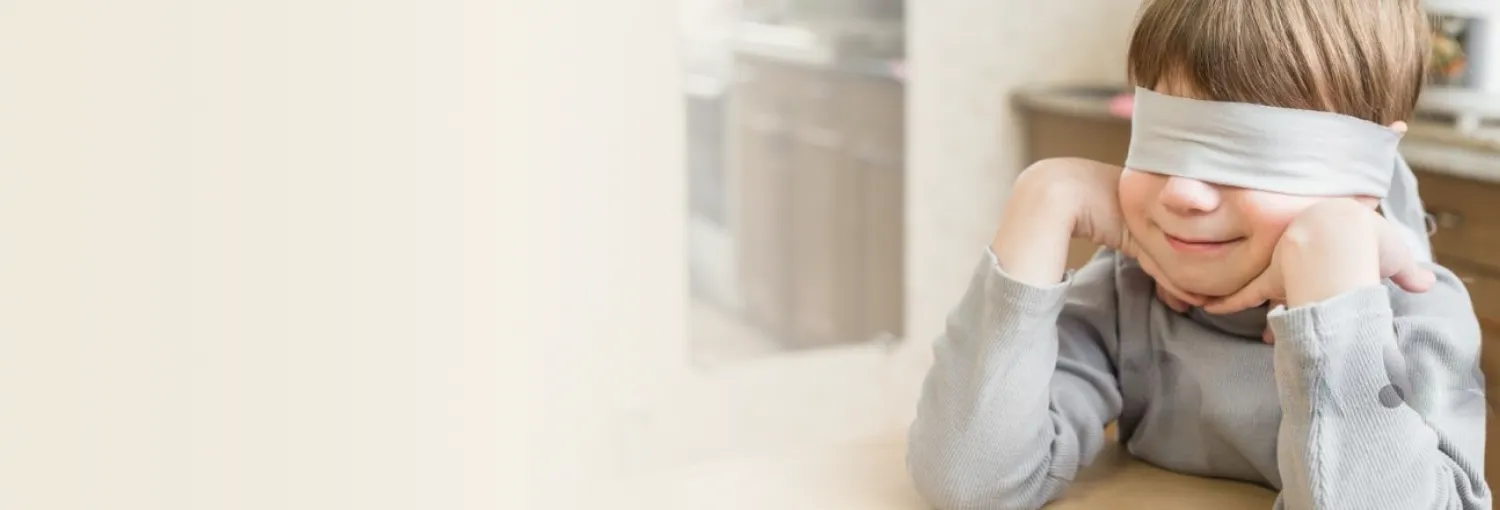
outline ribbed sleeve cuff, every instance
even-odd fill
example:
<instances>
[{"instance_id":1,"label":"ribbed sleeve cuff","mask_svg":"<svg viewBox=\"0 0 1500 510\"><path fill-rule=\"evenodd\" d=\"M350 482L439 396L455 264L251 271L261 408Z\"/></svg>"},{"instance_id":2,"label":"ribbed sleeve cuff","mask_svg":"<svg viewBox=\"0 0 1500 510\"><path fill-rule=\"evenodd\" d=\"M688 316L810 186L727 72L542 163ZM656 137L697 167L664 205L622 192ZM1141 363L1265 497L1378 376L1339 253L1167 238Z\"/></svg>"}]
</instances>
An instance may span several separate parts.
<instances>
[{"instance_id":1,"label":"ribbed sleeve cuff","mask_svg":"<svg viewBox=\"0 0 1500 510\"><path fill-rule=\"evenodd\" d=\"M1351 333L1350 327L1367 326L1377 321L1389 326L1392 315L1390 298L1387 288L1381 284L1351 290L1319 302L1294 308L1277 307L1268 314L1268 321L1279 339L1301 333L1311 333L1322 337L1331 332L1340 333Z\"/></svg>"},{"instance_id":2,"label":"ribbed sleeve cuff","mask_svg":"<svg viewBox=\"0 0 1500 510\"><path fill-rule=\"evenodd\" d=\"M1326 360L1340 360L1340 371L1369 363L1379 363L1379 354L1394 334L1390 296L1387 287L1376 285L1351 290L1320 302L1289 309L1280 306L1268 313L1268 322L1275 335L1279 360L1293 363L1301 370L1324 371Z\"/></svg>"},{"instance_id":3,"label":"ribbed sleeve cuff","mask_svg":"<svg viewBox=\"0 0 1500 510\"><path fill-rule=\"evenodd\" d=\"M977 270L983 273L985 293L990 304L1003 307L1027 314L1033 314L1045 317L1054 317L1060 313L1065 301L1066 292L1073 279L1073 270L1068 270L1058 284L1040 287L1022 282L1011 277L1000 267L997 256L991 248L986 248L986 257Z\"/></svg>"}]
</instances>

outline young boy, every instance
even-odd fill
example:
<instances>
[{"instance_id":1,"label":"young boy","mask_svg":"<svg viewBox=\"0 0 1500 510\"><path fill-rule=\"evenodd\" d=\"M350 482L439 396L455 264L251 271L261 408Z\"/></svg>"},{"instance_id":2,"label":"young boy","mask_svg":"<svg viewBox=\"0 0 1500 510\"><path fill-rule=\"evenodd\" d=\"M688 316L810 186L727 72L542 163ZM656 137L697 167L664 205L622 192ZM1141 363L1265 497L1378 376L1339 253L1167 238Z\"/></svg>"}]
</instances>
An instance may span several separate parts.
<instances>
[{"instance_id":1,"label":"young boy","mask_svg":"<svg viewBox=\"0 0 1500 510\"><path fill-rule=\"evenodd\" d=\"M1129 48L1130 76L1139 88L1128 169L1080 160L1043 161L1027 169L1017 181L996 236L938 342L909 439L908 467L919 491L939 508L1038 508L1057 498L1104 446L1104 426L1117 420L1121 440L1135 457L1176 472L1248 481L1278 490L1277 508L1490 509L1491 497L1483 475L1485 403L1479 366L1480 334L1467 291L1453 273L1430 262L1413 177L1394 149L1422 89L1429 31L1418 0L1147 0ZM1109 247L1073 274L1063 270L1071 237L1085 237Z\"/></svg>"}]
</instances>

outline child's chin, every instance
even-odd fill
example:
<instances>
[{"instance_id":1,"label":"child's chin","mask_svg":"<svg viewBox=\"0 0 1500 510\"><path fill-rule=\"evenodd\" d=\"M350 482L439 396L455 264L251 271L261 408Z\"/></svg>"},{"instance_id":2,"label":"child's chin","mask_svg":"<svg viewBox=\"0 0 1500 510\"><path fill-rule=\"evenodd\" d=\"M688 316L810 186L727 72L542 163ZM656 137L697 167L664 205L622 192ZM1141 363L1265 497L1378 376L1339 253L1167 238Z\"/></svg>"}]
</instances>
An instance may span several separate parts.
<instances>
[{"instance_id":1,"label":"child's chin","mask_svg":"<svg viewBox=\"0 0 1500 510\"><path fill-rule=\"evenodd\" d=\"M1222 297L1230 295L1242 289L1249 283L1249 279L1238 275L1227 274L1223 267L1210 267L1189 266L1177 268L1170 276L1174 284L1184 291L1210 298Z\"/></svg>"}]
</instances>

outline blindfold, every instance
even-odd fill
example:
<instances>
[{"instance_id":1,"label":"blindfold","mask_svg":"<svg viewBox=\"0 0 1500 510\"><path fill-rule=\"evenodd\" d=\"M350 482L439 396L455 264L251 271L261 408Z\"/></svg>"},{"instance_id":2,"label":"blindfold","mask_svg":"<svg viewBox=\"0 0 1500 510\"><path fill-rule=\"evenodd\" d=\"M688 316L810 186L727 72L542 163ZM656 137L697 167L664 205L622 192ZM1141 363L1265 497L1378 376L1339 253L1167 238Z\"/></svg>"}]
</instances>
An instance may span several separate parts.
<instances>
[{"instance_id":1,"label":"blindfold","mask_svg":"<svg viewBox=\"0 0 1500 510\"><path fill-rule=\"evenodd\" d=\"M1368 196L1381 199L1381 212L1399 227L1420 260L1431 261L1425 214L1417 190L1415 176L1398 151L1401 134L1385 126L1342 114L1241 103L1198 100L1161 94L1142 88L1135 89L1131 141L1125 167L1138 171L1189 178L1214 184L1304 196Z\"/></svg>"}]
</instances>

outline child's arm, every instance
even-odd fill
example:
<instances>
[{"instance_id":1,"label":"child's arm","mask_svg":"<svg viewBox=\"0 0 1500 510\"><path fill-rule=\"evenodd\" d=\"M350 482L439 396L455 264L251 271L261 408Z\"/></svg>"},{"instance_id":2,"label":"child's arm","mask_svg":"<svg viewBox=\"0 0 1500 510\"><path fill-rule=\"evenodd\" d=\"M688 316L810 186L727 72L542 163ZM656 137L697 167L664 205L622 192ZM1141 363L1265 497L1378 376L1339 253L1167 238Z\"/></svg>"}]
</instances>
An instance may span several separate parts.
<instances>
[{"instance_id":1,"label":"child's arm","mask_svg":"<svg viewBox=\"0 0 1500 510\"><path fill-rule=\"evenodd\" d=\"M1037 287L1014 280L988 257L976 269L966 293L949 317L945 334L934 343L934 362L923 386L917 417L910 431L908 467L917 488L931 504L945 510L964 508L1039 508L1056 497L1080 468L1087 465L1103 446L1103 427L1119 413L1122 405L1112 368L1117 342L1114 336L1114 254L1106 252L1075 273L1069 282Z\"/></svg>"},{"instance_id":2,"label":"child's arm","mask_svg":"<svg viewBox=\"0 0 1500 510\"><path fill-rule=\"evenodd\" d=\"M1425 294L1411 295L1391 287L1377 285L1361 288L1310 306L1287 310L1271 316L1276 338L1276 363L1283 413L1277 454L1284 485L1277 508L1426 509L1489 509L1491 497L1483 476L1486 406L1479 364L1479 332L1466 291L1452 273L1436 268L1439 282Z\"/></svg>"},{"instance_id":3,"label":"child's arm","mask_svg":"<svg viewBox=\"0 0 1500 510\"><path fill-rule=\"evenodd\" d=\"M1121 169L1082 160L1051 160L1030 167L1017 181L989 255L975 269L966 293L948 318L946 333L934 342L934 362L923 385L916 419L910 430L908 468L918 491L932 504L945 510L964 508L1038 508L1056 497L1080 467L1087 465L1104 445L1103 426L1119 413L1122 405L1113 369L1117 351L1113 252L1104 252L1068 279L1064 271L1068 242L1075 235L1086 235L1107 246L1122 238L1114 190Z\"/></svg>"},{"instance_id":4,"label":"child's arm","mask_svg":"<svg viewBox=\"0 0 1500 510\"><path fill-rule=\"evenodd\" d=\"M1277 454L1284 486L1276 508L1316 509L1489 509L1491 497L1483 476L1486 406L1483 377L1479 370L1480 331L1466 289L1450 271L1430 265L1438 280L1424 293L1408 294L1392 283L1381 284L1382 261L1375 259L1380 240L1372 239L1379 227L1367 214L1309 223L1310 231L1289 232L1278 249L1278 262L1285 277L1287 309L1274 311L1269 320L1275 334L1276 376L1283 408Z\"/></svg>"}]
</instances>

